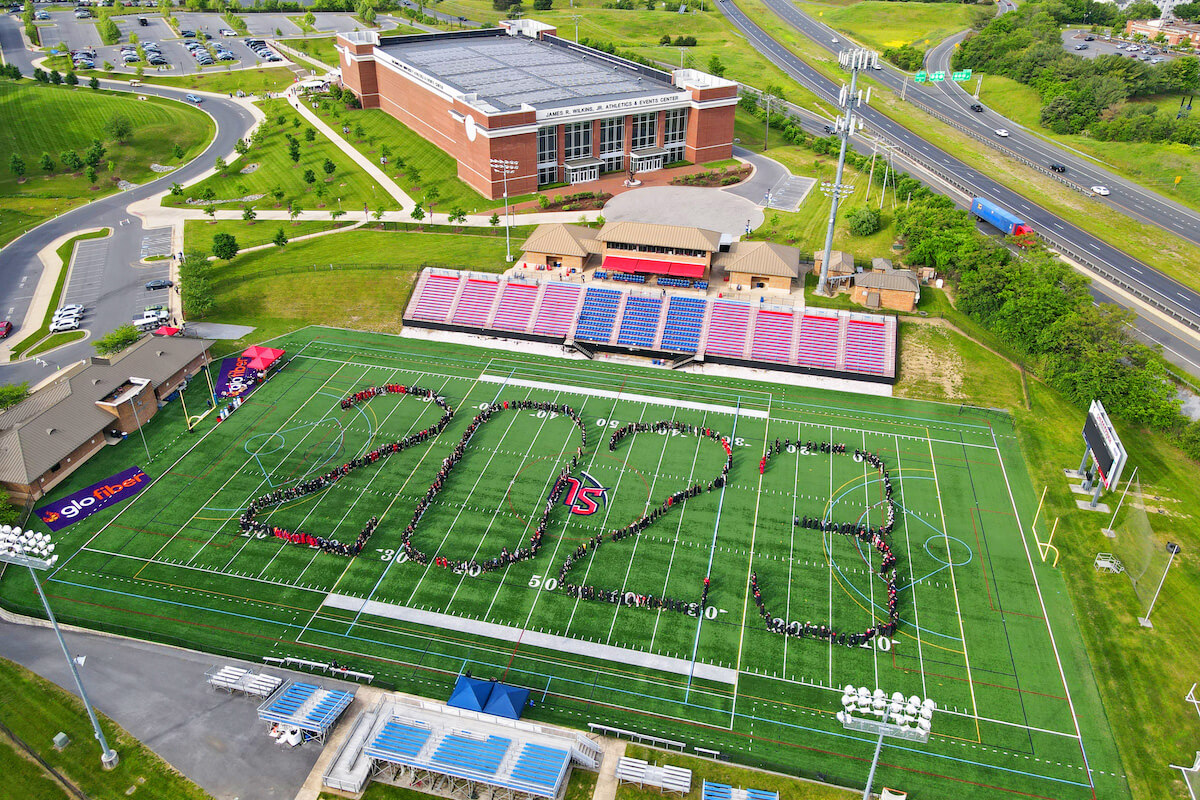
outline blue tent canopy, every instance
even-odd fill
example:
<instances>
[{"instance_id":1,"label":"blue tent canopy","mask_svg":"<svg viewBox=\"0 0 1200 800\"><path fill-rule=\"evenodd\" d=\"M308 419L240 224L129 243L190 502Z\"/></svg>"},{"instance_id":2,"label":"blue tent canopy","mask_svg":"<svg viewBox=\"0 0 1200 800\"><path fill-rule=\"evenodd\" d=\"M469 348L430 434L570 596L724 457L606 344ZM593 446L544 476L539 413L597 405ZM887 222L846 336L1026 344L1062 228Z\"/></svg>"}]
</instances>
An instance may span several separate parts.
<instances>
[{"instance_id":1,"label":"blue tent canopy","mask_svg":"<svg viewBox=\"0 0 1200 800\"><path fill-rule=\"evenodd\" d=\"M529 695L530 690L506 684L496 683L483 712L512 719L520 719Z\"/></svg>"},{"instance_id":2,"label":"blue tent canopy","mask_svg":"<svg viewBox=\"0 0 1200 800\"><path fill-rule=\"evenodd\" d=\"M481 680L463 676L459 676L446 705L476 711L483 711L496 684L486 680Z\"/></svg>"}]
</instances>

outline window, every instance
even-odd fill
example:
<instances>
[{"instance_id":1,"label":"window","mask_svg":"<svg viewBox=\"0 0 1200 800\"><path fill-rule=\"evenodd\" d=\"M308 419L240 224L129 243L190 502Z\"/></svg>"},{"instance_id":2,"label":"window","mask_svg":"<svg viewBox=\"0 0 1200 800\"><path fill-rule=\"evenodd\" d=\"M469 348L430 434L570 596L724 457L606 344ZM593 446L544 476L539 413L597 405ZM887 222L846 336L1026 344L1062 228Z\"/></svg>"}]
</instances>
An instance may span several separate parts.
<instances>
[{"instance_id":1,"label":"window","mask_svg":"<svg viewBox=\"0 0 1200 800\"><path fill-rule=\"evenodd\" d=\"M631 150L635 151L648 148L656 147L657 121L657 112L649 112L632 116L632 127Z\"/></svg>"},{"instance_id":2,"label":"window","mask_svg":"<svg viewBox=\"0 0 1200 800\"><path fill-rule=\"evenodd\" d=\"M665 159L667 163L682 161L684 157L687 129L687 109L666 110L664 122L664 146L668 151Z\"/></svg>"},{"instance_id":3,"label":"window","mask_svg":"<svg viewBox=\"0 0 1200 800\"><path fill-rule=\"evenodd\" d=\"M555 164L544 166L538 166L538 185L542 186L553 183L559 182L559 167Z\"/></svg>"},{"instance_id":4,"label":"window","mask_svg":"<svg viewBox=\"0 0 1200 800\"><path fill-rule=\"evenodd\" d=\"M569 161L592 157L592 122L588 121L568 124L564 126L565 141L564 152L564 160Z\"/></svg>"},{"instance_id":5,"label":"window","mask_svg":"<svg viewBox=\"0 0 1200 800\"><path fill-rule=\"evenodd\" d=\"M539 128L537 142L537 170L539 186L559 182L559 171L557 163L558 153L557 127L552 126Z\"/></svg>"},{"instance_id":6,"label":"window","mask_svg":"<svg viewBox=\"0 0 1200 800\"><path fill-rule=\"evenodd\" d=\"M604 160L603 171L608 172L621 171L624 166L624 158L623 153L625 121L623 117L618 117L600 120L600 145L599 156Z\"/></svg>"}]
</instances>

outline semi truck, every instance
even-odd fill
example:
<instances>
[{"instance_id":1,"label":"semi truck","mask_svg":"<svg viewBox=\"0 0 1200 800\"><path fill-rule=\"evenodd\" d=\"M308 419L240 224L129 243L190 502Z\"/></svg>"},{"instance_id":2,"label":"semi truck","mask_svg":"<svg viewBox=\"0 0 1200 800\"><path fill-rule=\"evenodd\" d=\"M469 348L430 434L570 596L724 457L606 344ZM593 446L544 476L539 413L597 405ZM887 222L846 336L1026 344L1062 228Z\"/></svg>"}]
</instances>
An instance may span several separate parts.
<instances>
[{"instance_id":1,"label":"semi truck","mask_svg":"<svg viewBox=\"0 0 1200 800\"><path fill-rule=\"evenodd\" d=\"M985 198L976 197L972 199L971 210L972 215L984 220L1008 235L1017 236L1032 234L1033 230L1024 221Z\"/></svg>"}]
</instances>

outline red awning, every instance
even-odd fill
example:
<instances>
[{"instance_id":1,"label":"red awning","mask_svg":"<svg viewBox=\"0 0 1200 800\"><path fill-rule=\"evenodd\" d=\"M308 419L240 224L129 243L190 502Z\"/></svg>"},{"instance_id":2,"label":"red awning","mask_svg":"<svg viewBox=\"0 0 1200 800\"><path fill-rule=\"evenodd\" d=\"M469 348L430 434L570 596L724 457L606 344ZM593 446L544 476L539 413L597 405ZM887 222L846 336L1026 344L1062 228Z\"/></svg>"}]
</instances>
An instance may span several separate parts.
<instances>
[{"instance_id":1,"label":"red awning","mask_svg":"<svg viewBox=\"0 0 1200 800\"><path fill-rule=\"evenodd\" d=\"M281 357L285 354L285 350L258 346L252 346L243 352L242 356L251 359L249 368L257 370L266 370Z\"/></svg>"},{"instance_id":2,"label":"red awning","mask_svg":"<svg viewBox=\"0 0 1200 800\"><path fill-rule=\"evenodd\" d=\"M614 271L627 272L635 271L637 262L637 259L619 256L606 256L603 261L603 267Z\"/></svg>"},{"instance_id":3,"label":"red awning","mask_svg":"<svg viewBox=\"0 0 1200 800\"><path fill-rule=\"evenodd\" d=\"M154 335L165 336L173 336L181 333L179 328L164 325L154 331Z\"/></svg>"},{"instance_id":4,"label":"red awning","mask_svg":"<svg viewBox=\"0 0 1200 800\"><path fill-rule=\"evenodd\" d=\"M700 264L674 263L670 265L670 275L686 278L702 278L706 269L704 265Z\"/></svg>"}]
</instances>

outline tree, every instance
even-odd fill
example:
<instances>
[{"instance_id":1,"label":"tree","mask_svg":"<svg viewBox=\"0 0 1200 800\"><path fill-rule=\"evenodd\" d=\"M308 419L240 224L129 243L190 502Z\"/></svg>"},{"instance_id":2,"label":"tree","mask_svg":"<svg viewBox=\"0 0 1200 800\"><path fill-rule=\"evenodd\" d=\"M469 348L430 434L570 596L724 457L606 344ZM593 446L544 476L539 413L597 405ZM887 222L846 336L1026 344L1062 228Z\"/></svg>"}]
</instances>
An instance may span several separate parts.
<instances>
[{"instance_id":1,"label":"tree","mask_svg":"<svg viewBox=\"0 0 1200 800\"><path fill-rule=\"evenodd\" d=\"M218 174L223 174L227 168L227 163L222 157L218 156L214 162L214 168Z\"/></svg>"},{"instance_id":2,"label":"tree","mask_svg":"<svg viewBox=\"0 0 1200 800\"><path fill-rule=\"evenodd\" d=\"M97 171L94 166L88 165L85 172L85 177L89 184L94 186L96 184L97 176Z\"/></svg>"},{"instance_id":3,"label":"tree","mask_svg":"<svg viewBox=\"0 0 1200 800\"><path fill-rule=\"evenodd\" d=\"M183 158L185 154L184 150L180 144L176 143L173 147L172 154L175 159L179 159Z\"/></svg>"},{"instance_id":4,"label":"tree","mask_svg":"<svg viewBox=\"0 0 1200 800\"><path fill-rule=\"evenodd\" d=\"M289 241L283 228L282 227L278 229L272 241L277 247L284 247Z\"/></svg>"},{"instance_id":5,"label":"tree","mask_svg":"<svg viewBox=\"0 0 1200 800\"><path fill-rule=\"evenodd\" d=\"M391 148L388 144L384 143L380 145L379 151L381 159L386 162L392 154Z\"/></svg>"},{"instance_id":6,"label":"tree","mask_svg":"<svg viewBox=\"0 0 1200 800\"><path fill-rule=\"evenodd\" d=\"M59 85L63 83L63 78L62 74L57 71L59 70L52 70L49 74L49 78L51 83L55 85Z\"/></svg>"},{"instance_id":7,"label":"tree","mask_svg":"<svg viewBox=\"0 0 1200 800\"><path fill-rule=\"evenodd\" d=\"M331 159L327 158L322 164L322 168L326 175L332 177L332 176L336 170L336 164Z\"/></svg>"},{"instance_id":8,"label":"tree","mask_svg":"<svg viewBox=\"0 0 1200 800\"><path fill-rule=\"evenodd\" d=\"M450 213L447 220L451 223L465 224L467 216L464 209L460 207L455 207Z\"/></svg>"},{"instance_id":9,"label":"tree","mask_svg":"<svg viewBox=\"0 0 1200 800\"><path fill-rule=\"evenodd\" d=\"M305 131L304 136L306 141L310 143L314 142L316 138L316 131L312 127L308 127Z\"/></svg>"},{"instance_id":10,"label":"tree","mask_svg":"<svg viewBox=\"0 0 1200 800\"><path fill-rule=\"evenodd\" d=\"M315 16L311 10L307 10L302 19L305 27L310 28L314 28L315 24Z\"/></svg>"},{"instance_id":11,"label":"tree","mask_svg":"<svg viewBox=\"0 0 1200 800\"><path fill-rule=\"evenodd\" d=\"M707 70L709 73L718 77L723 77L726 69L718 56L714 54L710 58L707 65Z\"/></svg>"},{"instance_id":12,"label":"tree","mask_svg":"<svg viewBox=\"0 0 1200 800\"><path fill-rule=\"evenodd\" d=\"M288 213L290 218L295 222L303 210L302 206L297 202L293 202L289 207Z\"/></svg>"},{"instance_id":13,"label":"tree","mask_svg":"<svg viewBox=\"0 0 1200 800\"><path fill-rule=\"evenodd\" d=\"M101 87L98 78L95 76L91 76L89 80L89 88L93 90L97 90Z\"/></svg>"},{"instance_id":14,"label":"tree","mask_svg":"<svg viewBox=\"0 0 1200 800\"><path fill-rule=\"evenodd\" d=\"M670 34L665 34L660 38L659 45L670 45L672 41Z\"/></svg>"},{"instance_id":15,"label":"tree","mask_svg":"<svg viewBox=\"0 0 1200 800\"><path fill-rule=\"evenodd\" d=\"M494 212L488 221L490 225L494 228L498 226L501 220L498 214Z\"/></svg>"},{"instance_id":16,"label":"tree","mask_svg":"<svg viewBox=\"0 0 1200 800\"><path fill-rule=\"evenodd\" d=\"M68 71L64 79L66 84L73 87L77 86L79 82L78 77L74 71Z\"/></svg>"},{"instance_id":17,"label":"tree","mask_svg":"<svg viewBox=\"0 0 1200 800\"><path fill-rule=\"evenodd\" d=\"M75 150L71 150L60 152L59 160L69 171L76 172L83 169L84 163L82 159Z\"/></svg>"},{"instance_id":18,"label":"tree","mask_svg":"<svg viewBox=\"0 0 1200 800\"><path fill-rule=\"evenodd\" d=\"M849 211L847 216L850 232L858 236L868 236L878 231L881 226L881 216L878 210L867 207L859 207Z\"/></svg>"},{"instance_id":19,"label":"tree","mask_svg":"<svg viewBox=\"0 0 1200 800\"><path fill-rule=\"evenodd\" d=\"M420 169L414 165L408 165L405 171L405 173L409 180L415 185L420 184L421 173Z\"/></svg>"},{"instance_id":20,"label":"tree","mask_svg":"<svg viewBox=\"0 0 1200 800\"><path fill-rule=\"evenodd\" d=\"M23 513L22 509L15 506L8 497L7 494L0 494L0 524L11 525L15 525L20 522Z\"/></svg>"},{"instance_id":21,"label":"tree","mask_svg":"<svg viewBox=\"0 0 1200 800\"><path fill-rule=\"evenodd\" d=\"M372 27L375 23L377 16L375 9L369 5L360 2L358 15L359 19L365 24Z\"/></svg>"},{"instance_id":22,"label":"tree","mask_svg":"<svg viewBox=\"0 0 1200 800\"><path fill-rule=\"evenodd\" d=\"M215 303L210 280L206 277L196 277L186 282L183 287L183 300L188 315L192 317L204 317L211 311Z\"/></svg>"},{"instance_id":23,"label":"tree","mask_svg":"<svg viewBox=\"0 0 1200 800\"><path fill-rule=\"evenodd\" d=\"M203 211L210 219L213 222L215 222L216 205L210 203L205 205Z\"/></svg>"},{"instance_id":24,"label":"tree","mask_svg":"<svg viewBox=\"0 0 1200 800\"><path fill-rule=\"evenodd\" d=\"M552 10L552 0L534 0L533 5L533 9L541 11Z\"/></svg>"},{"instance_id":25,"label":"tree","mask_svg":"<svg viewBox=\"0 0 1200 800\"><path fill-rule=\"evenodd\" d=\"M239 155L243 155L247 153L249 149L249 143L245 140L239 138L235 145L235 150Z\"/></svg>"},{"instance_id":26,"label":"tree","mask_svg":"<svg viewBox=\"0 0 1200 800\"><path fill-rule=\"evenodd\" d=\"M276 202L277 207L281 203L286 193L281 187L275 186L270 190L270 194Z\"/></svg>"},{"instance_id":27,"label":"tree","mask_svg":"<svg viewBox=\"0 0 1200 800\"><path fill-rule=\"evenodd\" d=\"M234 258L238 252L239 248L235 237L228 233L216 233L213 238L212 254L216 257L223 260L230 260Z\"/></svg>"},{"instance_id":28,"label":"tree","mask_svg":"<svg viewBox=\"0 0 1200 800\"><path fill-rule=\"evenodd\" d=\"M94 340L93 345L98 354L105 355L121 352L139 339L140 335L137 329L130 322L118 327L104 336Z\"/></svg>"},{"instance_id":29,"label":"tree","mask_svg":"<svg viewBox=\"0 0 1200 800\"><path fill-rule=\"evenodd\" d=\"M53 173L55 167L55 163L49 153L43 152L40 161L40 168L47 173Z\"/></svg>"},{"instance_id":30,"label":"tree","mask_svg":"<svg viewBox=\"0 0 1200 800\"><path fill-rule=\"evenodd\" d=\"M252 224L256 218L256 211L250 206L246 206L243 210L242 219L247 222Z\"/></svg>"},{"instance_id":31,"label":"tree","mask_svg":"<svg viewBox=\"0 0 1200 800\"><path fill-rule=\"evenodd\" d=\"M288 144L288 148L289 156L294 163L296 163L300 160L301 150L299 141L294 138L290 138Z\"/></svg>"},{"instance_id":32,"label":"tree","mask_svg":"<svg viewBox=\"0 0 1200 800\"><path fill-rule=\"evenodd\" d=\"M10 158L9 167L11 172L17 177L19 181L23 180L26 169L25 161L15 152L13 152Z\"/></svg>"},{"instance_id":33,"label":"tree","mask_svg":"<svg viewBox=\"0 0 1200 800\"><path fill-rule=\"evenodd\" d=\"M366 134L365 130L361 124L356 124L354 130L354 134L357 139L361 140L365 138Z\"/></svg>"},{"instance_id":34,"label":"tree","mask_svg":"<svg viewBox=\"0 0 1200 800\"><path fill-rule=\"evenodd\" d=\"M303 179L307 184L312 185L316 180L316 176L315 172L311 169L306 169L303 175Z\"/></svg>"},{"instance_id":35,"label":"tree","mask_svg":"<svg viewBox=\"0 0 1200 800\"><path fill-rule=\"evenodd\" d=\"M331 220L335 221L346 213L344 210L339 209L331 212L330 214Z\"/></svg>"},{"instance_id":36,"label":"tree","mask_svg":"<svg viewBox=\"0 0 1200 800\"><path fill-rule=\"evenodd\" d=\"M107 151L103 144L97 139L93 139L92 145L86 152L83 157L85 163L94 168L98 168Z\"/></svg>"},{"instance_id":37,"label":"tree","mask_svg":"<svg viewBox=\"0 0 1200 800\"><path fill-rule=\"evenodd\" d=\"M184 195L184 189L180 183L174 182L171 186L169 191L172 196L181 197Z\"/></svg>"},{"instance_id":38,"label":"tree","mask_svg":"<svg viewBox=\"0 0 1200 800\"><path fill-rule=\"evenodd\" d=\"M200 192L200 199L207 201L213 201L216 197L216 193L212 186L207 186Z\"/></svg>"},{"instance_id":39,"label":"tree","mask_svg":"<svg viewBox=\"0 0 1200 800\"><path fill-rule=\"evenodd\" d=\"M0 409L4 409L12 406L21 401L29 395L29 382L24 382L17 384L9 384L0 386Z\"/></svg>"},{"instance_id":40,"label":"tree","mask_svg":"<svg viewBox=\"0 0 1200 800\"><path fill-rule=\"evenodd\" d=\"M410 215L414 221L420 222L425 217L425 213L420 204L416 204L410 213Z\"/></svg>"}]
</instances>

